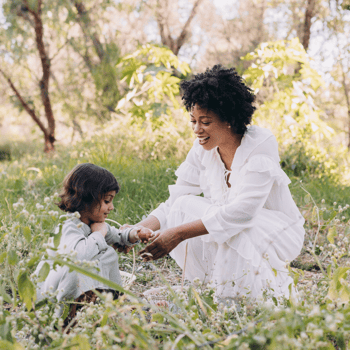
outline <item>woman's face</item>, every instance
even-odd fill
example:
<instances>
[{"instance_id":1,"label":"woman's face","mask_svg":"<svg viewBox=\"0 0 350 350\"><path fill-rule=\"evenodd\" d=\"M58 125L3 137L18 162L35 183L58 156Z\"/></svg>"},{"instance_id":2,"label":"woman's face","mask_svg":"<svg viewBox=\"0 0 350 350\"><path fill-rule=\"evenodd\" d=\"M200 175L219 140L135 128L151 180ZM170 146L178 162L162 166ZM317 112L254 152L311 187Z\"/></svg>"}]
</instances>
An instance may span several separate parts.
<instances>
[{"instance_id":1,"label":"woman's face","mask_svg":"<svg viewBox=\"0 0 350 350\"><path fill-rule=\"evenodd\" d=\"M191 118L192 128L195 134L199 140L199 144L206 150L210 150L218 146L220 149L220 145L224 145L226 143L231 141L233 134L227 122L222 122L217 115L213 112L205 108L202 108L196 104L192 109L190 114Z\"/></svg>"}]
</instances>

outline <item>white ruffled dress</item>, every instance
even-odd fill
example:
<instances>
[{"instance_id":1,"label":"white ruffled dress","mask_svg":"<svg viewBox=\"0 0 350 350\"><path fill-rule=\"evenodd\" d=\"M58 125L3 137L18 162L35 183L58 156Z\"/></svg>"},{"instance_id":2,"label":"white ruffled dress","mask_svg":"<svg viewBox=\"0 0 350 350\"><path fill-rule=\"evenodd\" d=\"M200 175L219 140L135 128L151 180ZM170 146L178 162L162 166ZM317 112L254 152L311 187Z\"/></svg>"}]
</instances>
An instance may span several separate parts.
<instances>
[{"instance_id":1,"label":"white ruffled dress","mask_svg":"<svg viewBox=\"0 0 350 350\"><path fill-rule=\"evenodd\" d=\"M280 167L277 141L270 131L256 126L249 126L235 154L231 168L231 173L227 171L216 148L209 151L204 150L196 140L186 159L175 172L178 178L176 184L169 186L170 198L150 214L159 219L161 230L201 219L209 234L189 239L178 245L170 254L183 270L186 257L185 277L191 281L197 277L202 281L215 287L217 296L225 298L246 295L255 299L267 290L275 296L289 296L289 285L293 282L285 266L286 260L291 261L299 255L304 241L304 220L292 198L288 185L291 181ZM230 188L226 182L229 173Z\"/></svg>"}]
</instances>

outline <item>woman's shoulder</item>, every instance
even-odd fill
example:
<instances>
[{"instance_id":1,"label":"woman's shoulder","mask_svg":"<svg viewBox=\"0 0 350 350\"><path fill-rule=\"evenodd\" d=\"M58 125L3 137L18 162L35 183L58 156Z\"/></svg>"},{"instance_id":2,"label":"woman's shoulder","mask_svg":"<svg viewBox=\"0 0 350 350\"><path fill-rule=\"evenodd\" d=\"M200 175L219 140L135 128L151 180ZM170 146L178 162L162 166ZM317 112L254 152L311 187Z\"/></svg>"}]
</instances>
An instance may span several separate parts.
<instances>
[{"instance_id":1,"label":"woman's shoulder","mask_svg":"<svg viewBox=\"0 0 350 350\"><path fill-rule=\"evenodd\" d=\"M255 125L253 125L248 128L246 133L242 139L241 146L237 151L235 158L237 157L237 163L242 165L248 161L252 157L256 155L266 156L272 159L276 162L279 163L280 160L278 152L278 144L276 139L272 132L268 129L263 128Z\"/></svg>"}]
</instances>

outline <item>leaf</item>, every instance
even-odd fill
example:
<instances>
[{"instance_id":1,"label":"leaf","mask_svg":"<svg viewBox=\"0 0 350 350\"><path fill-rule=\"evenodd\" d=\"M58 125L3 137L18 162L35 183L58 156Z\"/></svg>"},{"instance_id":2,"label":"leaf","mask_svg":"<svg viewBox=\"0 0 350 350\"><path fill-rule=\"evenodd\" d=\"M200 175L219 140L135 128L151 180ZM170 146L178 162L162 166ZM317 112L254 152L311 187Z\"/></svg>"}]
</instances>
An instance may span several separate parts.
<instances>
[{"instance_id":1,"label":"leaf","mask_svg":"<svg viewBox=\"0 0 350 350\"><path fill-rule=\"evenodd\" d=\"M54 247L57 248L59 247L57 246L59 246L62 234L62 227L64 226L60 225L59 224L59 229L57 233L55 234L54 235L53 241L54 243Z\"/></svg>"},{"instance_id":2,"label":"leaf","mask_svg":"<svg viewBox=\"0 0 350 350\"><path fill-rule=\"evenodd\" d=\"M31 230L30 227L26 226L25 228L24 226L23 233L24 237L29 244L31 240L31 237L32 239L30 232L31 234Z\"/></svg>"},{"instance_id":3,"label":"leaf","mask_svg":"<svg viewBox=\"0 0 350 350\"><path fill-rule=\"evenodd\" d=\"M14 250L10 250L7 255L8 262L10 265L14 265L18 263L18 257L15 251Z\"/></svg>"},{"instance_id":4,"label":"leaf","mask_svg":"<svg viewBox=\"0 0 350 350\"><path fill-rule=\"evenodd\" d=\"M108 316L108 312L104 312L106 313L104 314L100 324L101 327L105 326L107 323L109 314Z\"/></svg>"},{"instance_id":5,"label":"leaf","mask_svg":"<svg viewBox=\"0 0 350 350\"><path fill-rule=\"evenodd\" d=\"M277 277L277 270L274 268L272 268L273 274L274 272L275 277Z\"/></svg>"},{"instance_id":6,"label":"leaf","mask_svg":"<svg viewBox=\"0 0 350 350\"><path fill-rule=\"evenodd\" d=\"M6 302L10 304L12 303L12 299L10 295L8 294L7 293L4 287L5 286L0 286L0 294L3 298L5 301Z\"/></svg>"},{"instance_id":7,"label":"leaf","mask_svg":"<svg viewBox=\"0 0 350 350\"><path fill-rule=\"evenodd\" d=\"M39 282L43 282L46 278L48 275L50 271L50 265L46 262L45 262L39 272L38 276L38 280Z\"/></svg>"},{"instance_id":8,"label":"leaf","mask_svg":"<svg viewBox=\"0 0 350 350\"><path fill-rule=\"evenodd\" d=\"M21 298L24 302L28 310L32 309L33 302L35 302L36 298L36 291L33 284L29 278L28 273L26 271L19 273L18 280L18 291Z\"/></svg>"},{"instance_id":9,"label":"leaf","mask_svg":"<svg viewBox=\"0 0 350 350\"><path fill-rule=\"evenodd\" d=\"M36 257L32 257L27 264L28 269L29 268L32 268L36 263L39 259L40 261L40 256L34 256Z\"/></svg>"},{"instance_id":10,"label":"leaf","mask_svg":"<svg viewBox=\"0 0 350 350\"><path fill-rule=\"evenodd\" d=\"M311 217L311 221L313 224L317 224L318 222L318 210L317 206L314 206L313 209Z\"/></svg>"},{"instance_id":11,"label":"leaf","mask_svg":"<svg viewBox=\"0 0 350 350\"><path fill-rule=\"evenodd\" d=\"M328 241L332 244L334 244L334 238L336 237L337 233L336 227L334 226L332 226L329 230L327 236Z\"/></svg>"},{"instance_id":12,"label":"leaf","mask_svg":"<svg viewBox=\"0 0 350 350\"><path fill-rule=\"evenodd\" d=\"M7 252L3 252L0 256L0 264L3 263L7 256Z\"/></svg>"},{"instance_id":13,"label":"leaf","mask_svg":"<svg viewBox=\"0 0 350 350\"><path fill-rule=\"evenodd\" d=\"M157 322L161 324L165 323L164 322L164 316L159 313L156 313L152 315L152 322Z\"/></svg>"},{"instance_id":14,"label":"leaf","mask_svg":"<svg viewBox=\"0 0 350 350\"><path fill-rule=\"evenodd\" d=\"M304 197L304 202L307 204L309 204L311 200L311 196L312 195L308 194Z\"/></svg>"},{"instance_id":15,"label":"leaf","mask_svg":"<svg viewBox=\"0 0 350 350\"><path fill-rule=\"evenodd\" d=\"M90 347L88 338L86 336L78 334L71 340L71 344L75 344L69 348L71 349L74 350L90 350Z\"/></svg>"}]
</instances>

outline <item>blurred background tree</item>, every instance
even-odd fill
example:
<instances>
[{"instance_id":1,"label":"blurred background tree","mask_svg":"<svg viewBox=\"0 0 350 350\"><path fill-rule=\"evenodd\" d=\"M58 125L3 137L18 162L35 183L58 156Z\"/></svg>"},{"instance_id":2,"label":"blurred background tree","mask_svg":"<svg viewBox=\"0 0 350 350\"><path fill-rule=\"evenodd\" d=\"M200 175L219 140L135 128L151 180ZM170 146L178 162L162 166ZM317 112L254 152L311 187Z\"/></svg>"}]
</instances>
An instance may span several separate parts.
<instances>
[{"instance_id":1,"label":"blurred background tree","mask_svg":"<svg viewBox=\"0 0 350 350\"><path fill-rule=\"evenodd\" d=\"M207 0L174 1L166 0L85 0L3 0L0 18L0 69L1 93L0 121L4 138L14 139L11 130L19 130L29 139L39 138L39 132L44 134L46 152L54 148L54 140L65 142L90 137L97 131L121 119L145 121L147 114L154 125L163 125L161 121L179 113L180 103L177 78L183 79L191 71L195 73L218 63L230 67L235 66L240 75L253 70L253 65L266 64L258 58L261 48L297 38L303 48L303 62L298 61L293 72L279 74L275 80L264 77L258 98L259 105L265 106L276 99L276 89L294 99L292 82L305 85L305 64L315 71L323 82L309 94L317 107L318 120L332 128L337 136L335 142L339 145L350 146L350 110L349 75L350 49L348 36L350 19L349 4L344 0L292 0L287 2L280 0L237 0L233 1ZM154 52L166 46L173 56L163 50L161 56L169 61L156 66ZM282 120L291 110L276 110L268 116ZM159 95L149 87L151 77L155 85L157 80L164 91ZM41 44L38 40L38 29L41 25ZM274 50L279 51L283 45L277 44ZM184 61L190 66L182 69ZM289 76L287 85L281 84ZM35 123L28 121L28 113ZM288 61L287 54L279 52ZM278 61L271 61L271 67ZM171 98L169 91L174 92Z\"/></svg>"}]
</instances>

